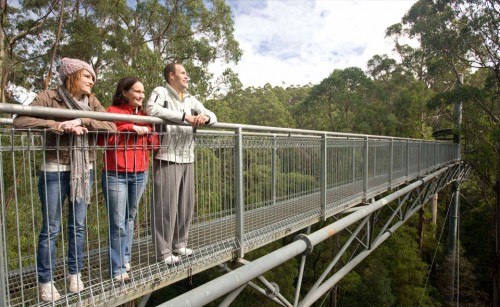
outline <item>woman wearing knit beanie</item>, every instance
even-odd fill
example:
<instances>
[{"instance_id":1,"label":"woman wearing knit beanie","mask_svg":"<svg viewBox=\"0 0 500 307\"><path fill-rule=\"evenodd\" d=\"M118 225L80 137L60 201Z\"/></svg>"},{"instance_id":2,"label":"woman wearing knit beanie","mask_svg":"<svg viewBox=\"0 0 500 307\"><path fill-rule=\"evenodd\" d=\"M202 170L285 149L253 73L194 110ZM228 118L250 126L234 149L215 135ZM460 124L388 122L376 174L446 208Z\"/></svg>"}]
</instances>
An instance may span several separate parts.
<instances>
[{"instance_id":1,"label":"woman wearing knit beanie","mask_svg":"<svg viewBox=\"0 0 500 307\"><path fill-rule=\"evenodd\" d=\"M80 275L83 265L85 222L87 207L90 202L90 189L92 182L93 152L89 150L89 143L88 132L93 130L108 131L117 131L114 122L100 121L89 118L79 118L69 119L48 115L44 117L18 116L14 119L14 128L44 129L44 144L46 148L39 176L38 192L41 200L42 228L39 236L37 256L37 269L40 294L42 301L54 301L59 299L60 295L54 284L54 274L57 262L56 255L56 244L58 236L61 231L61 220L63 205L69 196L68 220L67 224L68 244L58 244L67 250L67 292L76 293L82 291L85 287ZM38 94L32 105L53 108L105 112L99 101L91 94L91 90L96 80L96 75L92 67L87 63L77 59L62 58L59 73L62 85L55 90L47 90Z\"/></svg>"}]
</instances>

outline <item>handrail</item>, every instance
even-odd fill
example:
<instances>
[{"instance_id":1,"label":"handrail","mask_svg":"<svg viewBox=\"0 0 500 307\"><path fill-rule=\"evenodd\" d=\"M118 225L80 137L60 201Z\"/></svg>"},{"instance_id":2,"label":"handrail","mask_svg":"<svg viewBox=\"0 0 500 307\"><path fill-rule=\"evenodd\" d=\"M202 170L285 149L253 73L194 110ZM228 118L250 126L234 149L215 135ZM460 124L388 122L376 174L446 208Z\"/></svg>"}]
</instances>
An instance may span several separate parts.
<instances>
[{"instance_id":1,"label":"handrail","mask_svg":"<svg viewBox=\"0 0 500 307\"><path fill-rule=\"evenodd\" d=\"M38 116L56 116L64 118L72 118L79 117L110 121L114 121L118 120L139 122L155 124L161 124L182 125L178 123L174 123L157 117L145 116L138 117L134 115L128 115L99 112L50 108L35 106L28 106L5 103L0 103L0 112L12 114ZM219 123L209 126L215 128L228 129L235 130L239 128L244 130L265 132L270 133L277 133L313 135L321 136L326 134L329 137L360 138L364 138L386 140L416 140L425 142L444 143L449 142L438 140L427 140L388 136L364 134L347 133L326 131L276 127L228 123Z\"/></svg>"}]
</instances>

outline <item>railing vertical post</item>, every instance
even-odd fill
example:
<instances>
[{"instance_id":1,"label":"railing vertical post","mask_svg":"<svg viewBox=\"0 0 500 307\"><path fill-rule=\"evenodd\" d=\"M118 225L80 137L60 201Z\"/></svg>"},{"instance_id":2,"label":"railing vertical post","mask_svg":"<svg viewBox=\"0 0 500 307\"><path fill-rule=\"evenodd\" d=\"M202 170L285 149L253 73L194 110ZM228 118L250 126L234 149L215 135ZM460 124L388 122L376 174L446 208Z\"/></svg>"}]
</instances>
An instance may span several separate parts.
<instances>
[{"instance_id":1,"label":"railing vertical post","mask_svg":"<svg viewBox=\"0 0 500 307\"><path fill-rule=\"evenodd\" d=\"M448 222L449 226L448 239L448 255L452 261L451 283L450 281L452 292L451 290L451 305L458 304L458 283L455 279L457 272L458 274L456 259L458 258L459 250L457 246L458 238L458 226L460 222L460 180L454 180L452 183L452 202L449 209L450 213ZM453 142L458 145L457 152L459 159L460 157L460 141L461 135L462 113L462 101L454 102L454 125ZM459 74L458 83L458 87L463 86L463 74ZM498 217L498 207L496 210L496 214ZM496 252L498 252L498 243L496 247ZM495 295L494 300L497 300L497 295ZM498 235L498 223L496 229ZM495 293L498 289L494 289Z\"/></svg>"},{"instance_id":2,"label":"railing vertical post","mask_svg":"<svg viewBox=\"0 0 500 307\"><path fill-rule=\"evenodd\" d=\"M321 167L320 176L320 190L321 206L321 210L322 220L325 221L326 219L326 205L327 201L326 197L327 185L327 139L326 134L322 134L321 145L321 156L320 169Z\"/></svg>"},{"instance_id":3,"label":"railing vertical post","mask_svg":"<svg viewBox=\"0 0 500 307\"><path fill-rule=\"evenodd\" d=\"M406 148L406 180L407 182L409 177L410 163L410 141L408 138L406 145L407 145Z\"/></svg>"},{"instance_id":4,"label":"railing vertical post","mask_svg":"<svg viewBox=\"0 0 500 307\"><path fill-rule=\"evenodd\" d=\"M238 252L238 257L243 258L244 256L244 200L243 177L243 141L242 128L238 127L236 130L236 134L235 163L235 194L236 198L235 200L236 222L236 238L240 244L240 248Z\"/></svg>"},{"instance_id":5,"label":"railing vertical post","mask_svg":"<svg viewBox=\"0 0 500 307\"><path fill-rule=\"evenodd\" d=\"M272 200L273 204L276 204L276 192L277 186L276 188L277 183L276 172L276 164L277 146L276 135L273 136L272 153Z\"/></svg>"},{"instance_id":6,"label":"railing vertical post","mask_svg":"<svg viewBox=\"0 0 500 307\"><path fill-rule=\"evenodd\" d=\"M363 173L363 201L366 202L367 200L368 183L369 163L369 140L367 136L365 138L364 150L363 161L363 168L364 166Z\"/></svg>"},{"instance_id":7,"label":"railing vertical post","mask_svg":"<svg viewBox=\"0 0 500 307\"><path fill-rule=\"evenodd\" d=\"M432 153L433 151L431 147L432 147L430 142L427 142L427 149L428 147L427 154L427 162L428 160L427 167L427 171L429 171L429 170L433 164L433 157L434 155Z\"/></svg>"},{"instance_id":8,"label":"railing vertical post","mask_svg":"<svg viewBox=\"0 0 500 307\"><path fill-rule=\"evenodd\" d=\"M394 166L393 168L394 162L394 140L392 137L390 140L390 145L389 164L389 189L392 189L393 173Z\"/></svg>"},{"instance_id":9,"label":"railing vertical post","mask_svg":"<svg viewBox=\"0 0 500 307\"><path fill-rule=\"evenodd\" d=\"M6 273L6 263L5 259L4 254L7 250L7 246L3 245L7 243L3 228L6 224L5 218L6 216L5 204L6 204L4 196L5 195L4 178L3 176L0 176L1 205L0 220L0 282L0 306L7 306L7 293L8 289L6 283L6 279L8 275ZM3 156L1 151L0 154L0 174L3 174ZM1 148L1 142L0 145Z\"/></svg>"},{"instance_id":10,"label":"railing vertical post","mask_svg":"<svg viewBox=\"0 0 500 307\"><path fill-rule=\"evenodd\" d=\"M352 182L353 184L356 180L356 147L354 143L352 143Z\"/></svg>"},{"instance_id":11,"label":"railing vertical post","mask_svg":"<svg viewBox=\"0 0 500 307\"><path fill-rule=\"evenodd\" d=\"M421 167L422 151L422 140L419 141L418 159L418 174L420 177L421 173Z\"/></svg>"}]
</instances>

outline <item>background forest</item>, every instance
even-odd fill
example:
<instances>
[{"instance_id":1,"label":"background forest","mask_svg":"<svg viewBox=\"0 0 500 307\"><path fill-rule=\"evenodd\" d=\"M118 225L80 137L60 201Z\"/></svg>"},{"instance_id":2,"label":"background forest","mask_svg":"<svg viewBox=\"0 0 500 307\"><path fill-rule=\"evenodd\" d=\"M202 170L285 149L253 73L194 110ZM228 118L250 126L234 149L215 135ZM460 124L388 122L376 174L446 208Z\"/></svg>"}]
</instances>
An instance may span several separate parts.
<instances>
[{"instance_id":1,"label":"background forest","mask_svg":"<svg viewBox=\"0 0 500 307\"><path fill-rule=\"evenodd\" d=\"M138 0L131 6L128 1L66 0L0 0L0 59L1 73L0 86L2 102L16 103L11 90L15 85L37 92L57 85L56 67L63 56L78 58L92 63L99 79L93 91L105 107L109 105L117 80L126 75L134 75L143 80L147 93L164 82L161 75L165 62L182 61L190 75L191 90L223 122L433 139L433 132L453 128L453 102L463 102L462 155L474 170L468 181L461 186L460 263L460 306L494 306L498 304L499 283L500 154L500 3L496 0L420 0L401 18L401 22L387 28L386 35L393 39L399 60L383 54L373 56L367 64L367 70L357 67L333 70L321 83L302 86L274 87L270 85L244 88L235 72L228 69L219 77L208 71L208 65L216 60L236 64L243 53L235 39L231 10L224 0L176 0L170 1ZM450 294L448 283L450 269L446 255L446 217L450 191L440 193L440 210L437 225L432 225L428 217L425 222L424 245L418 246L417 218L403 227L317 304L337 306L447 306ZM309 257L303 288L310 286L329 262L335 250L333 241L314 249ZM295 259L268 273L268 279L277 282L284 297L293 298L299 260ZM214 270L193 277L190 283L181 282L153 296L149 305L154 305L221 274ZM272 306L272 301L246 289L233 306L247 306L250 298L253 306ZM249 258L256 258L289 242L290 237L249 254ZM418 40L419 48L404 44L407 38ZM459 73L464 75L464 83L459 83Z\"/></svg>"}]
</instances>

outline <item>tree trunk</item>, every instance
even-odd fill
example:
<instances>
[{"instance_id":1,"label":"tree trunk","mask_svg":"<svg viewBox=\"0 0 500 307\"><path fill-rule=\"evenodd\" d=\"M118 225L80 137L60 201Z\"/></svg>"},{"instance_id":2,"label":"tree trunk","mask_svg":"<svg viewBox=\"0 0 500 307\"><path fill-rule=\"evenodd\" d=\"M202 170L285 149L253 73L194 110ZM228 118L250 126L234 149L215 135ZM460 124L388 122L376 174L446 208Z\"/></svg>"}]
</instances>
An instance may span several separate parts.
<instances>
[{"instance_id":1,"label":"tree trunk","mask_svg":"<svg viewBox=\"0 0 500 307\"><path fill-rule=\"evenodd\" d=\"M495 187L495 198L496 203L495 210L495 257L493 267L493 306L499 306L500 300L499 301L500 287L500 159L497 168L497 177Z\"/></svg>"},{"instance_id":2,"label":"tree trunk","mask_svg":"<svg viewBox=\"0 0 500 307\"><path fill-rule=\"evenodd\" d=\"M5 74L5 69L4 65L5 65L4 61L5 57L5 41L4 43L5 37L3 28L3 24L0 30L0 75L0 102L2 103L6 102L6 97L5 93L6 81L4 80ZM6 4L6 0L0 0L0 11L4 14L5 14Z\"/></svg>"},{"instance_id":3,"label":"tree trunk","mask_svg":"<svg viewBox=\"0 0 500 307\"><path fill-rule=\"evenodd\" d=\"M336 283L335 287L334 285L330 291L330 302L329 306L332 307L337 307L337 290L338 286Z\"/></svg>"},{"instance_id":4,"label":"tree trunk","mask_svg":"<svg viewBox=\"0 0 500 307\"><path fill-rule=\"evenodd\" d=\"M424 232L424 227L426 219L425 216L425 205L422 205L422 206L419 212L419 223L418 227L419 239L419 248L420 256L422 257L423 252Z\"/></svg>"},{"instance_id":5,"label":"tree trunk","mask_svg":"<svg viewBox=\"0 0 500 307\"><path fill-rule=\"evenodd\" d=\"M61 0L60 9L59 21L57 34L53 45L52 52L52 56L50 65L48 73L46 78L44 82L44 90L47 90L52 75L52 71L55 60L55 57L57 53L58 41L59 43L62 27L64 8L64 0Z\"/></svg>"}]
</instances>

